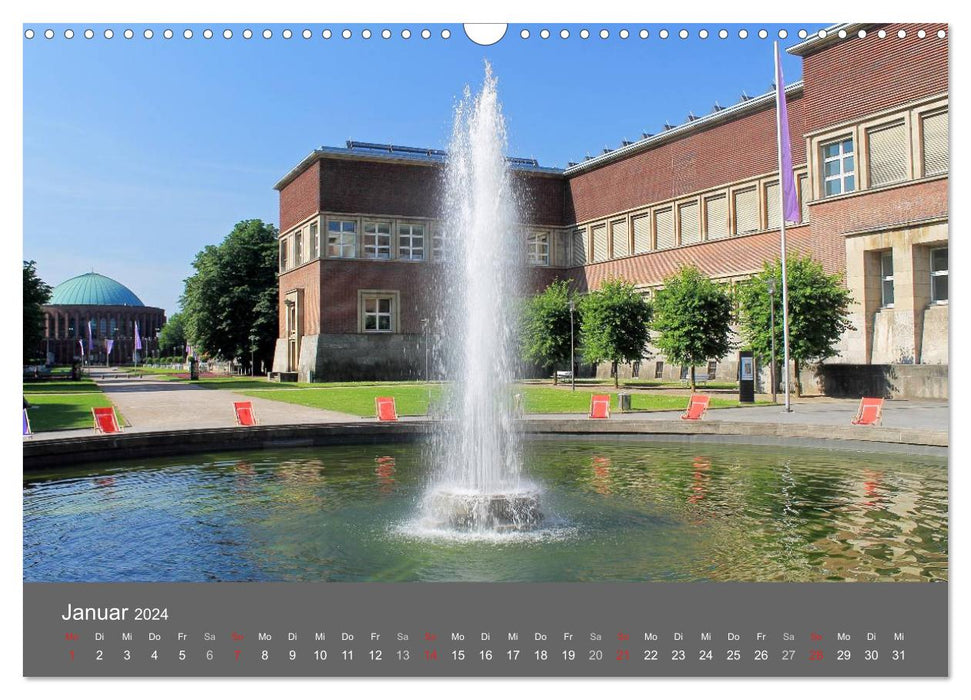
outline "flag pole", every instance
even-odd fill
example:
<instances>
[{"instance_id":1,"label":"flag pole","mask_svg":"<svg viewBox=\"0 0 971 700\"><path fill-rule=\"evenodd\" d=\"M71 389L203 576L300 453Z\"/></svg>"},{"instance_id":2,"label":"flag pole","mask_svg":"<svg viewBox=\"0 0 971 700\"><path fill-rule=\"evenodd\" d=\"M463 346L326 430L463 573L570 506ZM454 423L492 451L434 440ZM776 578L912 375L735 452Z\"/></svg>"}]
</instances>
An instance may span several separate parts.
<instances>
[{"instance_id":1,"label":"flag pole","mask_svg":"<svg viewBox=\"0 0 971 700\"><path fill-rule=\"evenodd\" d=\"M784 374L785 382L785 412L791 412L790 384L789 364L790 356L788 309L787 261L786 244L786 221L785 188L783 184L783 169L782 114L783 110L780 102L785 99L785 91L780 73L781 65L780 61L778 41L774 41L775 61L775 74L777 97L777 147L780 178L779 189L782 289Z\"/></svg>"}]
</instances>

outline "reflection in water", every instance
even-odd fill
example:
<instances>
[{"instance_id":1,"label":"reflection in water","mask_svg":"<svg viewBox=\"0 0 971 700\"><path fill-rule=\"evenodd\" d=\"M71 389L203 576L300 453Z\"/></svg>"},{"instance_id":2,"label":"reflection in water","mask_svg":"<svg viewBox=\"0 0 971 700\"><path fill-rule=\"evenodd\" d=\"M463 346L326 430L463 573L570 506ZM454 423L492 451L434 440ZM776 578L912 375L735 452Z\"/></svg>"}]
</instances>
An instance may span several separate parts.
<instances>
[{"instance_id":1,"label":"reflection in water","mask_svg":"<svg viewBox=\"0 0 971 700\"><path fill-rule=\"evenodd\" d=\"M549 486L547 507L557 526L541 537L471 542L410 538L401 534L401 524L409 521L428 475L419 447L407 445L301 449L156 460L122 468L115 464L32 478L24 484L24 578L28 581L401 581L775 580L786 581L938 581L947 579L947 468L945 459L786 449L784 453L726 445L703 457L689 445L536 441L526 445L525 460L531 474Z\"/></svg>"},{"instance_id":2,"label":"reflection in water","mask_svg":"<svg viewBox=\"0 0 971 700\"><path fill-rule=\"evenodd\" d=\"M593 487L596 492L602 495L609 495L611 491L610 484L610 474L612 465L609 457L595 456L592 460L593 477L592 482Z\"/></svg>"},{"instance_id":3,"label":"reflection in water","mask_svg":"<svg viewBox=\"0 0 971 700\"><path fill-rule=\"evenodd\" d=\"M396 482L394 475L395 473L395 458L392 456L383 456L377 458L375 461L377 465L375 472L378 478L379 492L383 495L387 495L391 493Z\"/></svg>"}]
</instances>

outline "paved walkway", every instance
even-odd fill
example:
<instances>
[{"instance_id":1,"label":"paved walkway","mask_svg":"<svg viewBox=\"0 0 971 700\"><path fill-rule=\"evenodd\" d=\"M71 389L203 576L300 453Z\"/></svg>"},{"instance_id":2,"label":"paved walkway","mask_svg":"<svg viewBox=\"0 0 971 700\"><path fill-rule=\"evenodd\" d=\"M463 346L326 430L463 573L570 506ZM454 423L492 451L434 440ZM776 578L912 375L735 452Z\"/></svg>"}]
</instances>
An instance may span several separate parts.
<instances>
[{"instance_id":1,"label":"paved walkway","mask_svg":"<svg viewBox=\"0 0 971 700\"><path fill-rule=\"evenodd\" d=\"M248 396L226 390L207 388L186 383L155 379L150 376L128 378L120 374L115 377L94 379L123 416L125 432L139 432L230 427L236 426L233 401L251 401L259 423L265 425L308 424L361 421L359 416ZM91 428L86 429L36 433L34 439L56 439L94 434Z\"/></svg>"}]
</instances>

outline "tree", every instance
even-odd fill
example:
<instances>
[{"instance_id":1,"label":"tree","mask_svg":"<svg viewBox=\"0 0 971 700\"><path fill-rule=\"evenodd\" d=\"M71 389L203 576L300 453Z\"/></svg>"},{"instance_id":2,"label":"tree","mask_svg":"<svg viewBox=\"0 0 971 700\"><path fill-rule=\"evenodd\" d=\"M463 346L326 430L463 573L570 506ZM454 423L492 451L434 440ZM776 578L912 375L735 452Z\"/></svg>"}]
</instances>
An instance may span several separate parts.
<instances>
[{"instance_id":1,"label":"tree","mask_svg":"<svg viewBox=\"0 0 971 700\"><path fill-rule=\"evenodd\" d=\"M185 320L185 315L181 312L177 312L172 314L167 320L159 335L158 345L162 354L167 354L171 349L177 347L181 355L186 345Z\"/></svg>"},{"instance_id":2,"label":"tree","mask_svg":"<svg viewBox=\"0 0 971 700\"><path fill-rule=\"evenodd\" d=\"M808 256L790 255L787 264L789 315L790 354L794 364L796 395L802 396L802 386L799 377L800 363L819 362L837 354L836 343L845 331L854 329L849 320L848 309L852 299L839 274L826 275L820 263ZM739 288L742 333L745 340L759 359L764 362L770 359L772 336L769 297L767 291L768 279L775 279L776 291L773 296L775 311L775 340L778 357L783 354L782 278L781 263L778 259L771 263L766 263L761 273Z\"/></svg>"},{"instance_id":3,"label":"tree","mask_svg":"<svg viewBox=\"0 0 971 700\"><path fill-rule=\"evenodd\" d=\"M733 312L731 298L728 293L701 273L696 267L686 266L664 281L664 287L655 295L653 329L659 333L655 343L668 359L681 364L690 366L690 382L692 391L696 389L695 366L709 359L719 359L725 356L732 347L730 337Z\"/></svg>"},{"instance_id":4,"label":"tree","mask_svg":"<svg viewBox=\"0 0 971 700\"><path fill-rule=\"evenodd\" d=\"M43 323L45 315L40 307L49 301L52 289L37 276L35 268L35 261L23 261L23 358L25 362L32 358L37 356L40 344L44 337Z\"/></svg>"},{"instance_id":5,"label":"tree","mask_svg":"<svg viewBox=\"0 0 971 700\"><path fill-rule=\"evenodd\" d=\"M635 289L632 283L616 279L607 281L597 290L582 298L580 304L582 353L585 360L591 364L610 360L615 381L615 387L619 387L618 366L621 362L632 362L640 360L650 339L648 327L652 317L652 307Z\"/></svg>"},{"instance_id":6,"label":"tree","mask_svg":"<svg viewBox=\"0 0 971 700\"><path fill-rule=\"evenodd\" d=\"M277 228L258 219L239 222L219 246L209 245L198 253L193 263L196 273L186 280L181 302L185 333L202 352L227 359L239 359L248 366L252 355L254 360L271 359L277 333Z\"/></svg>"},{"instance_id":7,"label":"tree","mask_svg":"<svg viewBox=\"0 0 971 700\"><path fill-rule=\"evenodd\" d=\"M571 355L571 316L570 307L571 293L569 281L554 281L543 292L528 299L524 304L520 338L522 355L524 360L538 364L548 371L554 370L557 366L570 361ZM553 372L554 385L557 383L557 374ZM574 339L578 335L575 328Z\"/></svg>"}]
</instances>

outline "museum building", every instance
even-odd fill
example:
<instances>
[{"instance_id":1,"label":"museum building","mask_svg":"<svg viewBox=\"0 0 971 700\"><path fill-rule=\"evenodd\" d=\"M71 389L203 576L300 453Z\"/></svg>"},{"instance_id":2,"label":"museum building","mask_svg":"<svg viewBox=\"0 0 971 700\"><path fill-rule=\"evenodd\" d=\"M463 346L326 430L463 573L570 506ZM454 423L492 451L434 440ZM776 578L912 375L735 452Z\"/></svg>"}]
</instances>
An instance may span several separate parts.
<instances>
[{"instance_id":1,"label":"museum building","mask_svg":"<svg viewBox=\"0 0 971 700\"><path fill-rule=\"evenodd\" d=\"M787 49L803 61L803 80L786 86L793 164L803 221L786 227L789 250L812 255L829 273L841 273L852 296L851 330L842 338L839 354L805 378L830 392L864 390L876 383L888 395L947 397L948 342L948 40L937 36L947 25L879 25L841 24ZM581 292L597 289L607 278L626 278L650 297L681 265L691 264L726 286L746 280L779 255L779 185L775 119L775 90L696 116L562 169L543 167L529 159L510 158L510 169L528 207L524 227L533 289L539 290L554 279L571 279ZM272 371L282 376L304 380L421 378L430 281L443 250L439 205L445 152L351 141L343 148L325 147L313 151L276 185L280 199L280 327ZM644 362L621 368L622 376L673 379L685 373L650 347ZM736 364L730 356L703 368L719 379L735 379Z\"/></svg>"},{"instance_id":2,"label":"museum building","mask_svg":"<svg viewBox=\"0 0 971 700\"><path fill-rule=\"evenodd\" d=\"M50 361L57 364L69 364L82 356L82 342L85 363L99 365L119 365L132 363L135 348L135 321L142 344L140 357L144 358L157 352L157 337L166 320L164 309L145 306L136 294L124 285L106 276L90 272L69 279L55 286L48 303L42 306L44 317L44 347ZM106 340L111 340L111 351L109 355Z\"/></svg>"}]
</instances>

